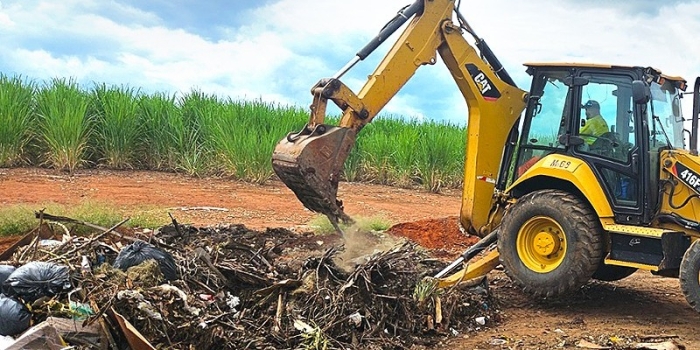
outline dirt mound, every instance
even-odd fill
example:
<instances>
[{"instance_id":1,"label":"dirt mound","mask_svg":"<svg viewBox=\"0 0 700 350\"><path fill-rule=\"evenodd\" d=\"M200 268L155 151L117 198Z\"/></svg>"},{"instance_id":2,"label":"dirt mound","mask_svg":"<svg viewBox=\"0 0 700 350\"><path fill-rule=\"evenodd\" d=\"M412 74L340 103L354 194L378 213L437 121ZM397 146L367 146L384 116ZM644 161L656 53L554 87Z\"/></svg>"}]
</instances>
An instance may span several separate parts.
<instances>
[{"instance_id":1,"label":"dirt mound","mask_svg":"<svg viewBox=\"0 0 700 350\"><path fill-rule=\"evenodd\" d=\"M434 255L449 258L459 255L469 247L478 242L480 238L475 236L469 235L461 232L458 217L454 216L435 219L428 219L411 222L397 224L391 227L387 232L397 236L405 237L432 251Z\"/></svg>"}]
</instances>

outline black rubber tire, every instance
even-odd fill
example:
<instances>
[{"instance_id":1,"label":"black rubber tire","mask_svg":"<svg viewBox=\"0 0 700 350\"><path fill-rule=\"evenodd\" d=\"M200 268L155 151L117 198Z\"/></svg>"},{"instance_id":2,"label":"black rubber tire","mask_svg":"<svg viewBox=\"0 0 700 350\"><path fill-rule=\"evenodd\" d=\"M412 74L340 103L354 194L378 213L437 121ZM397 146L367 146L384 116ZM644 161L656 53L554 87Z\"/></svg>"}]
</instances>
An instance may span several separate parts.
<instances>
[{"instance_id":1,"label":"black rubber tire","mask_svg":"<svg viewBox=\"0 0 700 350\"><path fill-rule=\"evenodd\" d=\"M685 253L681 262L679 276L680 287L687 301L696 312L700 312L700 240L695 240Z\"/></svg>"},{"instance_id":2,"label":"black rubber tire","mask_svg":"<svg viewBox=\"0 0 700 350\"><path fill-rule=\"evenodd\" d=\"M501 262L508 276L527 293L537 297L551 297L560 296L576 290L588 282L602 261L604 251L602 228L595 211L586 203L574 195L558 190L539 190L521 197L505 214L500 228L497 242ZM519 256L517 240L523 225L538 218L555 221L561 228L566 243L560 248L565 252L560 263L547 272L538 272L526 266Z\"/></svg>"},{"instance_id":3,"label":"black rubber tire","mask_svg":"<svg viewBox=\"0 0 700 350\"><path fill-rule=\"evenodd\" d=\"M601 263L596 271L591 278L599 280L611 282L612 281L617 281L628 277L638 270L635 268L623 266L608 265Z\"/></svg>"}]
</instances>

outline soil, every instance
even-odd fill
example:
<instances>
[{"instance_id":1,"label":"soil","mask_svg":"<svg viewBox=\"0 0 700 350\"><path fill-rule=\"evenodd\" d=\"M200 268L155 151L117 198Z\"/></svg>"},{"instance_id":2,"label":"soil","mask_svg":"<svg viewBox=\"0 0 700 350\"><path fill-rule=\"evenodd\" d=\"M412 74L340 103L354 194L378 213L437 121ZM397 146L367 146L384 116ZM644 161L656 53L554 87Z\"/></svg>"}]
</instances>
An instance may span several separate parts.
<instances>
[{"instance_id":1,"label":"soil","mask_svg":"<svg viewBox=\"0 0 700 350\"><path fill-rule=\"evenodd\" d=\"M488 349L543 349L584 347L582 340L601 345L628 344L636 342L674 341L688 349L700 349L700 334L696 330L700 317L686 302L676 279L658 277L645 272L638 272L623 280L615 282L592 282L573 295L564 299L543 301L530 298L513 285L501 270L489 273L489 286L498 302L501 313L500 322L488 322L480 330L446 339L441 348ZM303 230L316 215L303 207L289 190L280 181L271 181L265 185L254 185L221 178L193 178L176 174L138 171L81 171L72 176L44 169L22 168L18 169L0 169L0 206L19 204L40 206L52 202L68 205L95 202L113 204L125 213L142 208L166 208L179 222L197 225L242 224L254 229L282 227L298 231ZM457 221L461 200L459 191L434 194L415 189L404 189L375 185L340 183L339 194L350 216L361 217L381 216L395 224L386 235L399 235L415 241L441 258L447 260L454 257L476 240L461 233ZM2 238L0 242L0 252L4 245L11 244L17 238ZM630 347L612 346L617 349Z\"/></svg>"}]
</instances>

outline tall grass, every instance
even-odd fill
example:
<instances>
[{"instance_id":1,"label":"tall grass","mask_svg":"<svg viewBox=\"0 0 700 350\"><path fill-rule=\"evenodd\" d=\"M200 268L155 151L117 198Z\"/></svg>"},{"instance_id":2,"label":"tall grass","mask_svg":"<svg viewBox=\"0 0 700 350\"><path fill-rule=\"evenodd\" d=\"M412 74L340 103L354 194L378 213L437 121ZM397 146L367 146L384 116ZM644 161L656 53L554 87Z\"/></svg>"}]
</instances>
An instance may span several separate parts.
<instances>
[{"instance_id":1,"label":"tall grass","mask_svg":"<svg viewBox=\"0 0 700 350\"><path fill-rule=\"evenodd\" d=\"M361 149L370 151L361 151L361 161L359 165L362 179L389 185L408 186L414 184L417 171L417 155L422 151L417 146L423 125L421 123L404 121L394 116L382 119L377 119L371 124L364 128L357 142Z\"/></svg>"},{"instance_id":2,"label":"tall grass","mask_svg":"<svg viewBox=\"0 0 700 350\"><path fill-rule=\"evenodd\" d=\"M197 90L194 90L189 93L184 95L179 102L182 118L176 121L176 128L175 142L178 155L176 163L176 170L183 171L190 175L202 175L208 172L211 168L212 163L209 161L211 156L210 151L202 124L208 123L204 119L215 118L211 111L217 108L219 102L216 96L206 94Z\"/></svg>"},{"instance_id":3,"label":"tall grass","mask_svg":"<svg viewBox=\"0 0 700 350\"><path fill-rule=\"evenodd\" d=\"M406 187L417 185L434 192L439 192L442 187L461 187L464 161L466 136L465 128L443 123L429 122L406 121L393 117L383 119L377 119L363 129L354 149L346 163L345 174L351 174L356 179L390 185Z\"/></svg>"},{"instance_id":4,"label":"tall grass","mask_svg":"<svg viewBox=\"0 0 700 350\"><path fill-rule=\"evenodd\" d=\"M97 137L93 138L96 142L95 148L103 157L101 163L110 168L121 169L135 169L142 133L142 124L138 114L138 92L134 88L113 86L109 87L105 84L99 84L94 87L93 92L94 113L96 122L95 127Z\"/></svg>"},{"instance_id":5,"label":"tall grass","mask_svg":"<svg viewBox=\"0 0 700 350\"><path fill-rule=\"evenodd\" d=\"M287 133L299 131L308 120L309 111L305 108L285 106L260 100L235 100L195 90L183 94L157 93L145 94L134 88L95 84L90 90L81 89L74 80L54 79L40 86L21 79L0 76L0 166L9 166L24 162L73 171L81 165L117 169L133 168L182 172L194 176L221 175L250 182L263 183L274 177L270 161L274 147ZM406 187L421 186L436 193L445 187L458 187L462 184L465 144L465 128L444 123L407 121L397 116L380 116L362 130L344 166L344 181L364 181ZM337 125L340 116L327 117L327 124Z\"/></svg>"},{"instance_id":6,"label":"tall grass","mask_svg":"<svg viewBox=\"0 0 700 350\"><path fill-rule=\"evenodd\" d=\"M142 120L142 151L141 155L142 165L149 169L171 171L177 168L179 155L185 142L177 142L186 138L181 136L184 132L184 124L180 110L175 103L176 99L175 95L163 93L156 93L151 95L142 95L138 97L139 112Z\"/></svg>"},{"instance_id":7,"label":"tall grass","mask_svg":"<svg viewBox=\"0 0 700 350\"><path fill-rule=\"evenodd\" d=\"M442 187L455 187L462 183L462 173L465 154L465 132L447 124L442 124L431 122L424 125L418 140L418 146L421 151L417 156L417 164L418 176L421 180L423 187L433 192L439 192Z\"/></svg>"},{"instance_id":8,"label":"tall grass","mask_svg":"<svg viewBox=\"0 0 700 350\"><path fill-rule=\"evenodd\" d=\"M264 183L273 176L270 159L274 147L286 132L301 128L307 117L298 110L293 108L285 108L261 101L234 101L230 99L222 100L213 96L203 96L191 97L199 106L191 112L196 117L207 148L216 161L217 171L238 179L242 179L258 183Z\"/></svg>"},{"instance_id":9,"label":"tall grass","mask_svg":"<svg viewBox=\"0 0 700 350\"><path fill-rule=\"evenodd\" d=\"M92 124L92 117L87 113L90 99L89 94L79 88L77 83L73 80L59 79L55 78L40 88L37 94L38 125L39 129L38 141L42 144L45 164L51 167L72 172L86 161L85 157Z\"/></svg>"},{"instance_id":10,"label":"tall grass","mask_svg":"<svg viewBox=\"0 0 700 350\"><path fill-rule=\"evenodd\" d=\"M270 159L274 147L288 132L300 130L309 117L305 112L294 108L284 108L260 101L245 101L236 103L241 122L242 133L234 140L234 147L239 150L237 160L237 176L243 179L247 178L262 184L273 176Z\"/></svg>"},{"instance_id":11,"label":"tall grass","mask_svg":"<svg viewBox=\"0 0 700 350\"><path fill-rule=\"evenodd\" d=\"M15 165L21 163L25 154L25 150L31 139L32 127L34 123L34 103L33 98L35 91L35 83L26 80L19 76L9 77L0 73L0 167L6 167Z\"/></svg>"}]
</instances>

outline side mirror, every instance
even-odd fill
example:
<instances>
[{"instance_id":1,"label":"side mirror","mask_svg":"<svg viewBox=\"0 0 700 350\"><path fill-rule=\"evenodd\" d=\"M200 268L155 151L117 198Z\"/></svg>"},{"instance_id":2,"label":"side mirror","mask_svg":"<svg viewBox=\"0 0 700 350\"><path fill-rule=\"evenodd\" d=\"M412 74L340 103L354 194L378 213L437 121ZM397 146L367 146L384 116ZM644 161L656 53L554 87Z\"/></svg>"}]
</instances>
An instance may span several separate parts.
<instances>
[{"instance_id":1,"label":"side mirror","mask_svg":"<svg viewBox=\"0 0 700 350\"><path fill-rule=\"evenodd\" d=\"M643 81L639 80L634 80L632 83L632 93L633 99L636 104L645 104L649 102L651 93L649 88Z\"/></svg>"}]
</instances>

